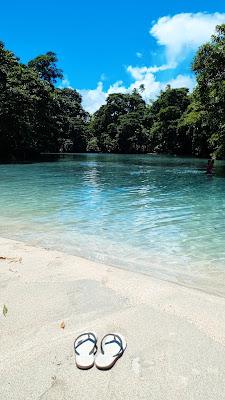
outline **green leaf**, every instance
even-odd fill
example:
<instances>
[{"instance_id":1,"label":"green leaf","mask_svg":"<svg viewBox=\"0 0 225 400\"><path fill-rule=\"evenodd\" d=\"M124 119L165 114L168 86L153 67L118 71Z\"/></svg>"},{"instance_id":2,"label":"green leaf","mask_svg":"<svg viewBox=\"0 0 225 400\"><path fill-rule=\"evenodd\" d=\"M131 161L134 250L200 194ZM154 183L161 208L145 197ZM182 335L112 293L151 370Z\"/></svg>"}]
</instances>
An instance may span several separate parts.
<instances>
[{"instance_id":1,"label":"green leaf","mask_svg":"<svg viewBox=\"0 0 225 400\"><path fill-rule=\"evenodd\" d=\"M8 309L4 303L3 310L3 314L5 318L7 313L8 313Z\"/></svg>"}]
</instances>

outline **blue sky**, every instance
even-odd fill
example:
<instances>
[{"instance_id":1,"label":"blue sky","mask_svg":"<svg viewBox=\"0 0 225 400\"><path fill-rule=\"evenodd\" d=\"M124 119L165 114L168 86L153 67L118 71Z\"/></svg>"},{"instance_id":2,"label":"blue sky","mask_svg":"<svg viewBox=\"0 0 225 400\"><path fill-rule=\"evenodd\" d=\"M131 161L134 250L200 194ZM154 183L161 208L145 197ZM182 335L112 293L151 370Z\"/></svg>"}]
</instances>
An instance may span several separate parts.
<instances>
[{"instance_id":1,"label":"blue sky","mask_svg":"<svg viewBox=\"0 0 225 400\"><path fill-rule=\"evenodd\" d=\"M84 98L84 107L93 113L104 102L108 93L121 91L126 92L144 83L146 90L144 94L146 100L153 99L166 84L171 83L174 87L187 85L191 90L194 85L194 78L190 68L190 64L194 54L199 45L208 40L213 31L216 24L225 22L225 0L206 1L198 0L149 1L145 0L131 1L126 0L102 1L66 1L41 0L34 2L26 0L16 1L12 0L1 4L0 39L25 62L39 54L50 50L57 52L65 77L62 86L69 86L79 89Z\"/></svg>"}]
</instances>

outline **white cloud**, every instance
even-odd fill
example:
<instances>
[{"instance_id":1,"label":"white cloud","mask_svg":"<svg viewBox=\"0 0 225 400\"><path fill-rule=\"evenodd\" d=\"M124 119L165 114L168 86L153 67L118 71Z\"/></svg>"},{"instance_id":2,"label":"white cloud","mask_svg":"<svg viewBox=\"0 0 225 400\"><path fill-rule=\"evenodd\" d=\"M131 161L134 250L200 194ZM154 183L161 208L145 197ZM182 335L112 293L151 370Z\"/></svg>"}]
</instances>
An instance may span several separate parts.
<instances>
[{"instance_id":1,"label":"white cloud","mask_svg":"<svg viewBox=\"0 0 225 400\"><path fill-rule=\"evenodd\" d=\"M125 93L129 90L123 86L123 81L118 81L116 82L108 88L107 95L114 93Z\"/></svg>"},{"instance_id":2,"label":"white cloud","mask_svg":"<svg viewBox=\"0 0 225 400\"><path fill-rule=\"evenodd\" d=\"M183 13L172 16L165 16L159 19L151 28L150 33L157 41L158 44L166 47L166 55L169 63L177 63L190 51L195 51L200 45L209 40L215 30L215 26L222 23L225 23L225 13L217 13L209 14L200 12L198 13Z\"/></svg>"},{"instance_id":3,"label":"white cloud","mask_svg":"<svg viewBox=\"0 0 225 400\"><path fill-rule=\"evenodd\" d=\"M140 52L136 52L136 56L139 58L142 58L143 56L144 55Z\"/></svg>"},{"instance_id":4,"label":"white cloud","mask_svg":"<svg viewBox=\"0 0 225 400\"><path fill-rule=\"evenodd\" d=\"M160 81L157 81L155 77L154 73L150 72L148 67L146 71L138 72L140 73L139 77L135 72L136 78L135 82L130 85L127 91L131 91L135 89L139 89L140 85L144 85L145 90L144 91L142 95L145 100L148 101L153 98L157 96L161 89L161 85ZM132 73L134 73L133 70Z\"/></svg>"},{"instance_id":5,"label":"white cloud","mask_svg":"<svg viewBox=\"0 0 225 400\"><path fill-rule=\"evenodd\" d=\"M146 71L142 72L138 79L136 79L134 83L130 85L127 91L129 92L136 88L136 89L140 89L140 85L144 85L145 90L142 95L146 102L155 99L162 89L163 91L167 85L170 84L172 88L186 87L191 90L192 90L195 85L195 78L191 76L179 74L173 79L165 81L161 81L156 78L154 74L147 69Z\"/></svg>"},{"instance_id":6,"label":"white cloud","mask_svg":"<svg viewBox=\"0 0 225 400\"><path fill-rule=\"evenodd\" d=\"M187 87L191 92L195 86L196 82L194 76L186 75L179 74L177 77L168 81L167 84L171 85L171 87L176 88Z\"/></svg>"},{"instance_id":7,"label":"white cloud","mask_svg":"<svg viewBox=\"0 0 225 400\"><path fill-rule=\"evenodd\" d=\"M96 111L101 105L105 103L108 95L112 93L128 93L144 84L145 90L142 95L146 101L153 100L169 83L173 88L186 87L192 90L195 85L195 79L193 75L176 74L176 68L185 56L194 52L200 45L209 40L215 30L215 26L225 22L225 13L217 13L209 14L200 12L198 13L183 13L172 16L164 16L154 23L149 33L156 39L158 45L162 46L162 54L166 59L166 64L150 66L128 66L127 71L133 81L130 85L125 86L122 81L118 81L113 84L105 91L103 84L105 75L103 74L100 81L95 89L87 90L79 90L83 98L83 105L86 110L92 113ZM174 70L174 78L172 79L163 81L157 78L155 74L167 70ZM136 52L138 58L142 58L142 53Z\"/></svg>"},{"instance_id":8,"label":"white cloud","mask_svg":"<svg viewBox=\"0 0 225 400\"><path fill-rule=\"evenodd\" d=\"M118 81L113 84L109 87L107 91L104 90L103 83L104 82L100 81L95 89L83 89L79 90L80 95L81 94L83 101L82 101L84 109L91 113L93 113L100 108L100 106L106 103L106 100L109 94L116 93L126 93L128 89L125 88L122 81Z\"/></svg>"},{"instance_id":9,"label":"white cloud","mask_svg":"<svg viewBox=\"0 0 225 400\"><path fill-rule=\"evenodd\" d=\"M58 87L61 89L68 88L72 89L72 87L71 87L69 79L65 76L60 83L60 85Z\"/></svg>"},{"instance_id":10,"label":"white cloud","mask_svg":"<svg viewBox=\"0 0 225 400\"><path fill-rule=\"evenodd\" d=\"M144 75L150 73L155 73L161 71L170 70L168 69L172 69L175 67L171 64L172 65L166 64L168 65L155 66L149 67L143 66L145 67L138 67L128 66L127 70L131 75L133 78L138 80L143 78Z\"/></svg>"},{"instance_id":11,"label":"white cloud","mask_svg":"<svg viewBox=\"0 0 225 400\"><path fill-rule=\"evenodd\" d=\"M97 89L85 89L79 90L80 95L81 94L83 101L82 101L84 109L91 113L95 112L99 107L105 103L107 96L107 92L104 92L103 87L103 83L99 82L96 88Z\"/></svg>"},{"instance_id":12,"label":"white cloud","mask_svg":"<svg viewBox=\"0 0 225 400\"><path fill-rule=\"evenodd\" d=\"M128 87L124 86L123 82L119 81L110 86L108 90L104 90L103 82L99 82L96 89L86 90L81 90L79 91L82 96L83 100L83 106L88 112L93 113L98 110L100 106L106 103L106 100L109 94L116 93L127 93L131 92L135 89L139 89L140 85L144 85L145 89L142 95L147 102L156 98L159 94L161 90L164 90L169 83L173 88L186 87L192 90L195 84L195 78L188 75L184 75L180 74L173 79L165 82L161 82L156 79L154 73L148 71L147 67L147 71L141 72L139 77L131 84Z\"/></svg>"}]
</instances>

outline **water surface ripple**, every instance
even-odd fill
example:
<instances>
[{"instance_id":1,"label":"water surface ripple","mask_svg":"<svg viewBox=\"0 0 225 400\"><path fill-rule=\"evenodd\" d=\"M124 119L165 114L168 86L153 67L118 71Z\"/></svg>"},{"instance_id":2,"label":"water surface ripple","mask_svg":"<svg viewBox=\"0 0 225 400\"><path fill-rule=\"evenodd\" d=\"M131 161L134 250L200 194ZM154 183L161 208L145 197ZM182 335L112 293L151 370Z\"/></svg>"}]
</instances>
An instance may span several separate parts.
<instances>
[{"instance_id":1,"label":"water surface ripple","mask_svg":"<svg viewBox=\"0 0 225 400\"><path fill-rule=\"evenodd\" d=\"M142 156L98 155L87 154L64 157L54 162L31 164L0 165L0 235L25 241L31 244L57 249L113 265L144 273L225 296L225 184L224 163L217 161L214 176L210 178L205 175L204 171L206 160L146 155Z\"/></svg>"}]
</instances>

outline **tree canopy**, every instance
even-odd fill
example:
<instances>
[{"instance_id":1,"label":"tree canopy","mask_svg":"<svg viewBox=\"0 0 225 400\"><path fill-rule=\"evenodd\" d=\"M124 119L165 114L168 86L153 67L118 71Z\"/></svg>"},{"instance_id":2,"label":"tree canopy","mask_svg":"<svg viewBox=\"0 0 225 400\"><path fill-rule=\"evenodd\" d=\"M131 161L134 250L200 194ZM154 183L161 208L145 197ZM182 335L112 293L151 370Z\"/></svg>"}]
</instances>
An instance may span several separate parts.
<instances>
[{"instance_id":1,"label":"tree canopy","mask_svg":"<svg viewBox=\"0 0 225 400\"><path fill-rule=\"evenodd\" d=\"M50 83L53 84L57 82L57 79L61 79L63 78L63 74L61 69L57 68L56 64L58 61L56 54L52 52L47 52L46 54L42 55L39 56L32 60L28 62L28 67L37 71L40 77Z\"/></svg>"},{"instance_id":2,"label":"tree canopy","mask_svg":"<svg viewBox=\"0 0 225 400\"><path fill-rule=\"evenodd\" d=\"M110 94L105 103L91 116L83 109L81 96L78 91L70 88L60 89L58 84L63 77L62 70L58 66L58 60L55 52L48 52L38 56L26 64L21 63L20 59L0 41L0 161L7 160L22 160L33 159L39 156L41 152L97 152L142 153L150 152L185 155L191 155L203 157L213 154L221 158L225 158L225 25L219 25L209 42L200 47L194 58L192 68L196 75L197 84L192 94L185 88L179 88L175 89L168 86L159 95L156 100L148 104L143 99L144 85L130 93L120 93Z\"/></svg>"},{"instance_id":3,"label":"tree canopy","mask_svg":"<svg viewBox=\"0 0 225 400\"><path fill-rule=\"evenodd\" d=\"M144 120L146 109L145 103L141 96L137 91L134 91L130 94L110 94L105 105L101 106L99 110L93 116L89 126L91 136L90 141L99 149L104 152L118 152L133 153L143 151L142 146L145 146L145 135L146 133L144 125ZM91 149L89 143L89 150L94 150L94 148Z\"/></svg>"},{"instance_id":4,"label":"tree canopy","mask_svg":"<svg viewBox=\"0 0 225 400\"><path fill-rule=\"evenodd\" d=\"M72 89L63 89L55 88L53 84L56 79L62 76L60 71L55 66L56 57L52 53L48 53L48 61L42 65L36 60L45 59L46 61L46 56L41 56L25 65L10 51L6 50L2 42L0 45L0 160L22 160L35 158L42 152L57 152L65 148L71 150L80 151L86 150L86 144L84 136L87 120L87 115L81 105L81 98L78 92Z\"/></svg>"},{"instance_id":5,"label":"tree canopy","mask_svg":"<svg viewBox=\"0 0 225 400\"><path fill-rule=\"evenodd\" d=\"M213 35L210 42L201 46L196 55L193 64L193 70L195 71L197 80L197 86L194 94L196 99L200 102L202 109L205 113L205 118L207 119L210 133L208 137L209 148L218 156L225 157L225 24L217 26L215 35Z\"/></svg>"}]
</instances>

